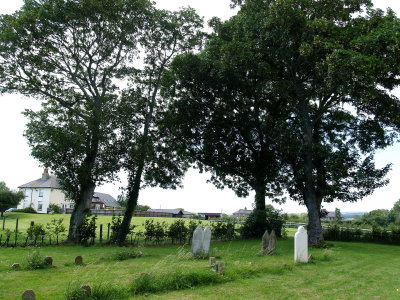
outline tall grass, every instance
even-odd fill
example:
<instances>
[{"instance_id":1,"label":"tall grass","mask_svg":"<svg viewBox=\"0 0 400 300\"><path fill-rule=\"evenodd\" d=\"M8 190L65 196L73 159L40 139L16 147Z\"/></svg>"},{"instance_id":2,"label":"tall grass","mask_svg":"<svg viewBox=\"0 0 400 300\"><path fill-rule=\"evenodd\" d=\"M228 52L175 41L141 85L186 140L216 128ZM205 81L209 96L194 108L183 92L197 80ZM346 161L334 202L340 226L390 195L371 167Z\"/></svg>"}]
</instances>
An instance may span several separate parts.
<instances>
[{"instance_id":1,"label":"tall grass","mask_svg":"<svg viewBox=\"0 0 400 300\"><path fill-rule=\"evenodd\" d=\"M110 285L106 283L100 283L93 286L90 293L88 293L80 287L83 286L78 282L74 282L68 286L64 299L67 300L122 300L129 299L130 296L128 290L121 287L117 286Z\"/></svg>"}]
</instances>

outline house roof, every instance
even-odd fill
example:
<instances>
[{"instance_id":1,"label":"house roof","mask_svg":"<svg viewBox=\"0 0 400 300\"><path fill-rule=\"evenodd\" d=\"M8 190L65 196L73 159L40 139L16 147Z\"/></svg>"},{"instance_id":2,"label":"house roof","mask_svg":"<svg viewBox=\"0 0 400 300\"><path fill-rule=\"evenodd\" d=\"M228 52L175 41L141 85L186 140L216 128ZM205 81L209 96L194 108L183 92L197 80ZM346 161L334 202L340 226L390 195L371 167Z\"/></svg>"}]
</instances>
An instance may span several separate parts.
<instances>
[{"instance_id":1,"label":"house roof","mask_svg":"<svg viewBox=\"0 0 400 300\"><path fill-rule=\"evenodd\" d=\"M232 214L236 215L234 214L246 215L250 214L252 211L253 210L250 210L240 209Z\"/></svg>"},{"instance_id":2,"label":"house roof","mask_svg":"<svg viewBox=\"0 0 400 300\"><path fill-rule=\"evenodd\" d=\"M108 207L117 207L121 205L116 201L115 197L114 199L111 195L105 193L95 192L94 191L93 198L98 198Z\"/></svg>"},{"instance_id":3,"label":"house roof","mask_svg":"<svg viewBox=\"0 0 400 300\"><path fill-rule=\"evenodd\" d=\"M223 214L221 213L210 213L202 212L197 214L202 215L215 216L219 216Z\"/></svg>"},{"instance_id":4,"label":"house roof","mask_svg":"<svg viewBox=\"0 0 400 300\"><path fill-rule=\"evenodd\" d=\"M43 177L41 178L22 185L17 188L46 188L61 189L61 187L58 182L56 176L52 175L49 175L48 178L43 179Z\"/></svg>"},{"instance_id":5,"label":"house roof","mask_svg":"<svg viewBox=\"0 0 400 300\"><path fill-rule=\"evenodd\" d=\"M182 212L183 215L193 215L195 214L184 210L178 209L149 209L146 211L152 212L167 213L176 214L180 214Z\"/></svg>"}]
</instances>

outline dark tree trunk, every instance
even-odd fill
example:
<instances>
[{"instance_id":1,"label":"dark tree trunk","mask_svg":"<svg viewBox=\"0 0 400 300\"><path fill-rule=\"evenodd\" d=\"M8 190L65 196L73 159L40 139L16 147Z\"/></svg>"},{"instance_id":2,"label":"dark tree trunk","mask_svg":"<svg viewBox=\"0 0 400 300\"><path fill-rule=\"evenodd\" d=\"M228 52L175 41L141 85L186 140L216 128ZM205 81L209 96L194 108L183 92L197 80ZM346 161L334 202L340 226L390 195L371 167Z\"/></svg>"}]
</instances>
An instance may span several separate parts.
<instances>
[{"instance_id":1,"label":"dark tree trunk","mask_svg":"<svg viewBox=\"0 0 400 300\"><path fill-rule=\"evenodd\" d=\"M85 220L86 217L90 211L90 206L95 188L95 184L92 183L85 186L81 187L81 194L79 198L78 202L75 203L74 209L71 215L70 222L68 237L68 242L79 243L80 241L80 234L79 229Z\"/></svg>"},{"instance_id":2,"label":"dark tree trunk","mask_svg":"<svg viewBox=\"0 0 400 300\"><path fill-rule=\"evenodd\" d=\"M133 214L138 202L141 180L144 164L144 158L140 163L139 167L134 176L133 183L129 186L127 203L126 206L126 210L121 224L119 230L117 238L117 243L121 246L125 244L126 238L128 234L130 229L130 225Z\"/></svg>"},{"instance_id":3,"label":"dark tree trunk","mask_svg":"<svg viewBox=\"0 0 400 300\"><path fill-rule=\"evenodd\" d=\"M254 188L255 192L255 206L254 213L253 211L255 221L255 225L254 229L255 237L261 237L264 233L267 227L266 218L266 210L265 200L266 192L265 183L261 181L261 182L257 183Z\"/></svg>"}]
</instances>

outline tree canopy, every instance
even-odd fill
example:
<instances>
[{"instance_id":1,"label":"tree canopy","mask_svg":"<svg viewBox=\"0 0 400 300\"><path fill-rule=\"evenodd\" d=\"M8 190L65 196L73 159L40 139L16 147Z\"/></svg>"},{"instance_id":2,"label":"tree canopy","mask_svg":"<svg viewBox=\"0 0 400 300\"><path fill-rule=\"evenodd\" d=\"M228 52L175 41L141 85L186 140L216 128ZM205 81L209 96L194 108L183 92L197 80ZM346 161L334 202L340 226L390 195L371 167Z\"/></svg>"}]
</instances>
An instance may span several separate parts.
<instances>
[{"instance_id":1,"label":"tree canopy","mask_svg":"<svg viewBox=\"0 0 400 300\"><path fill-rule=\"evenodd\" d=\"M19 203L24 197L24 195L21 191L19 192L15 192L10 190L3 181L0 181L0 210L1 216L3 216L3 212L8 209L14 207L16 207Z\"/></svg>"},{"instance_id":2,"label":"tree canopy","mask_svg":"<svg viewBox=\"0 0 400 300\"><path fill-rule=\"evenodd\" d=\"M210 22L215 31L203 52L179 57L174 61L166 91L173 101L169 124L173 136L179 137L181 145L185 146L187 155L213 173L212 181L218 186L228 186L244 196L250 188L256 191L256 203L264 201L270 190L273 195L285 188L290 198L307 206L309 218L309 240L315 246L323 242L320 214L322 203L336 200L347 201L358 201L387 183L385 177L391 165L379 169L375 168L373 157L375 150L391 144L400 127L400 101L390 92L400 84L399 45L400 22L393 11L374 10L369 0L339 1L290 0L286 1L260 0L234 1L240 8L237 15L225 22L215 19ZM254 182L257 177L263 178L261 184L268 191L258 198Z\"/></svg>"}]
</instances>

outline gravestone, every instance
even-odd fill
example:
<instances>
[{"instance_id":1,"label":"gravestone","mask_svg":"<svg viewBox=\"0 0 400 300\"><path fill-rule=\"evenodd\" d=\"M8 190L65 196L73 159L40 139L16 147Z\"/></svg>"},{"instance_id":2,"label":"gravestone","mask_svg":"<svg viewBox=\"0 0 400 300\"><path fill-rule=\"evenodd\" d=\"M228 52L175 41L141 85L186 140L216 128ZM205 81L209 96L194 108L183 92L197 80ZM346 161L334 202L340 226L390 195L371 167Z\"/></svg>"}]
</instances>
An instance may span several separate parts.
<instances>
[{"instance_id":1,"label":"gravestone","mask_svg":"<svg viewBox=\"0 0 400 300\"><path fill-rule=\"evenodd\" d=\"M304 227L303 226L299 226L294 239L295 244L294 247L294 258L295 262L304 262L304 263L308 262L308 236L306 231Z\"/></svg>"},{"instance_id":2,"label":"gravestone","mask_svg":"<svg viewBox=\"0 0 400 300\"><path fill-rule=\"evenodd\" d=\"M83 260L82 256L77 256L75 259L75 264L78 265L83 265Z\"/></svg>"},{"instance_id":3,"label":"gravestone","mask_svg":"<svg viewBox=\"0 0 400 300\"><path fill-rule=\"evenodd\" d=\"M269 235L268 230L267 228L262 237L262 244L261 251L264 255L267 249L269 244L269 240L270 236Z\"/></svg>"},{"instance_id":4,"label":"gravestone","mask_svg":"<svg viewBox=\"0 0 400 300\"><path fill-rule=\"evenodd\" d=\"M203 237L202 247L203 255L208 255L210 247L211 237L211 230L209 226L207 225L205 229L204 228Z\"/></svg>"},{"instance_id":5,"label":"gravestone","mask_svg":"<svg viewBox=\"0 0 400 300\"><path fill-rule=\"evenodd\" d=\"M22 298L22 300L34 300L36 299L35 294L33 291L34 290L27 290L23 293Z\"/></svg>"},{"instance_id":6,"label":"gravestone","mask_svg":"<svg viewBox=\"0 0 400 300\"><path fill-rule=\"evenodd\" d=\"M48 256L46 256L44 261L46 265L52 266L53 262L53 261L52 257Z\"/></svg>"},{"instance_id":7,"label":"gravestone","mask_svg":"<svg viewBox=\"0 0 400 300\"><path fill-rule=\"evenodd\" d=\"M203 249L202 243L203 245L203 232L201 224L199 224L193 233L192 242L192 253L194 256L203 254L202 253Z\"/></svg>"},{"instance_id":8,"label":"gravestone","mask_svg":"<svg viewBox=\"0 0 400 300\"><path fill-rule=\"evenodd\" d=\"M90 296L91 294L91 287L88 285L83 285L81 288L83 291L85 295Z\"/></svg>"},{"instance_id":9,"label":"gravestone","mask_svg":"<svg viewBox=\"0 0 400 300\"><path fill-rule=\"evenodd\" d=\"M214 266L216 262L216 258L214 257L209 257L209 262L210 266Z\"/></svg>"},{"instance_id":10,"label":"gravestone","mask_svg":"<svg viewBox=\"0 0 400 300\"><path fill-rule=\"evenodd\" d=\"M215 265L215 269L218 274L223 275L225 270L225 268L224 263L220 262L216 262Z\"/></svg>"},{"instance_id":11,"label":"gravestone","mask_svg":"<svg viewBox=\"0 0 400 300\"><path fill-rule=\"evenodd\" d=\"M277 238L274 230L272 230L269 239L269 243L267 248L264 253L265 254L269 255L273 255L274 254L276 250L276 246Z\"/></svg>"},{"instance_id":12,"label":"gravestone","mask_svg":"<svg viewBox=\"0 0 400 300\"><path fill-rule=\"evenodd\" d=\"M20 269L20 264L19 263L15 263L10 267L15 270Z\"/></svg>"}]
</instances>

